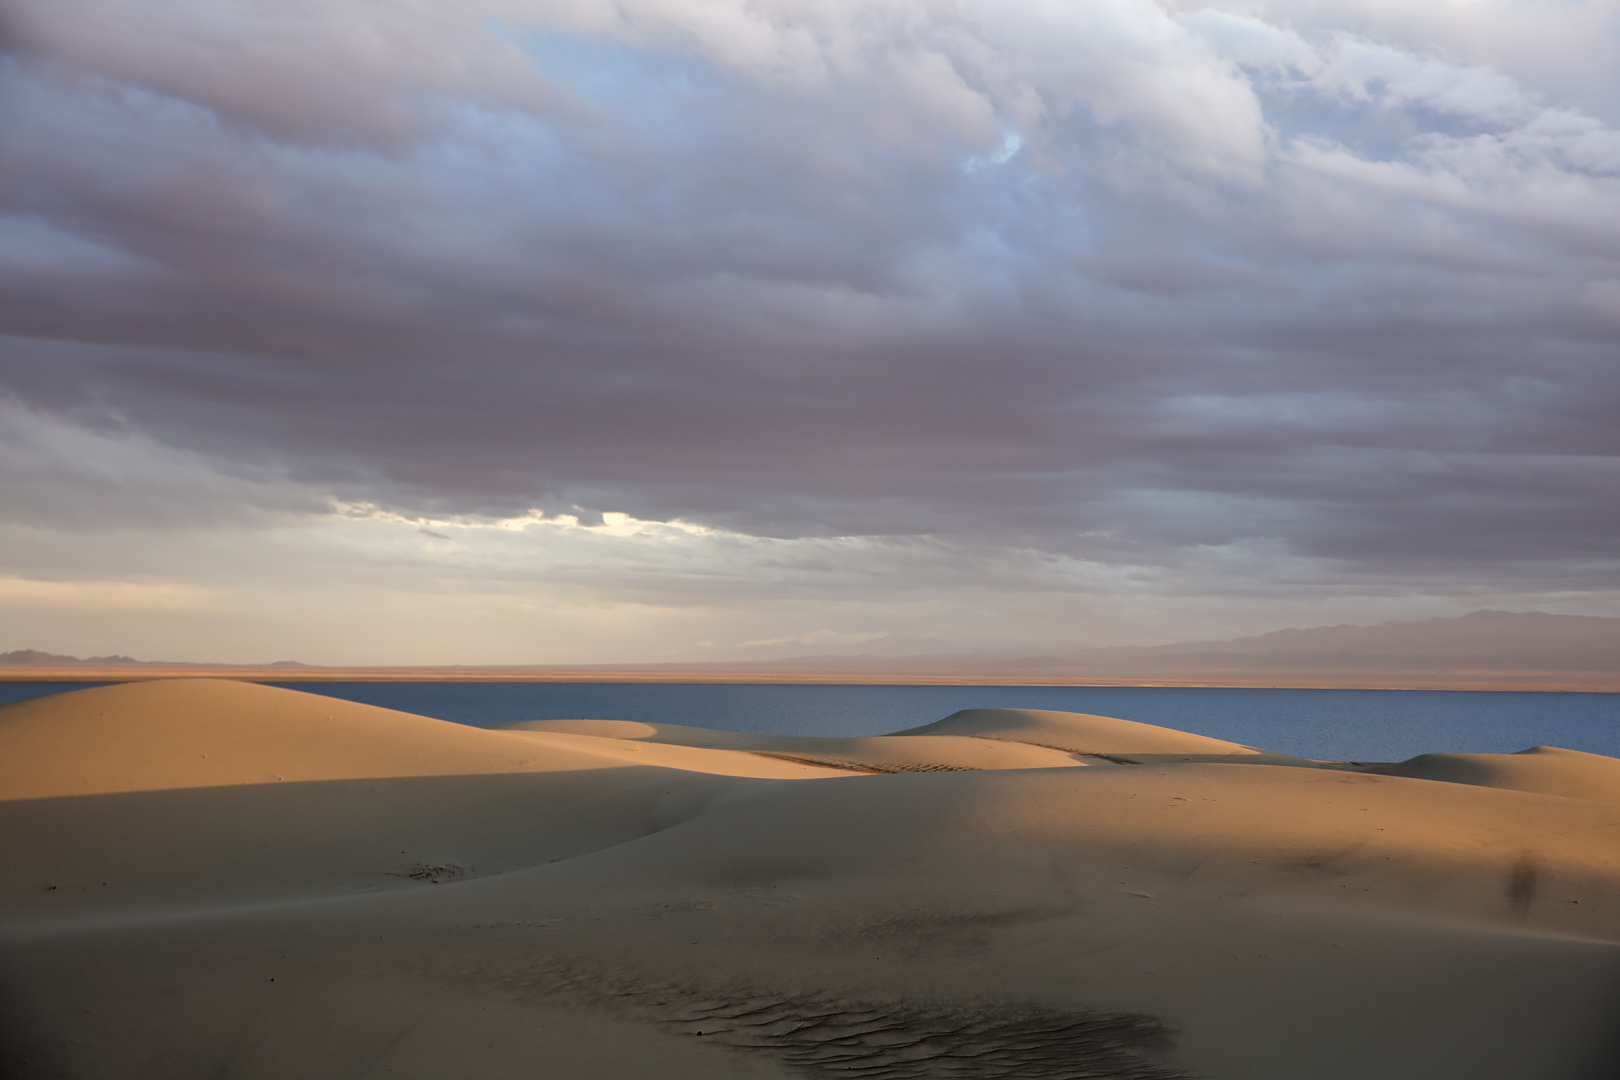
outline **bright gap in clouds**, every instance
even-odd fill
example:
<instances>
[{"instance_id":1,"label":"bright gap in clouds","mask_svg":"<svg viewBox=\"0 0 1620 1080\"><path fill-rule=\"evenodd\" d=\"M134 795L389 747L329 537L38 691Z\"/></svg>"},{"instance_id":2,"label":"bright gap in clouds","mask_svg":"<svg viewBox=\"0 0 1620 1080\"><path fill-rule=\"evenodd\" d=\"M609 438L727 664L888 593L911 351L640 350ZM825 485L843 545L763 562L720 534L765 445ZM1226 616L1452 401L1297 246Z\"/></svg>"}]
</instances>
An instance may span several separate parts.
<instances>
[{"instance_id":1,"label":"bright gap in clouds","mask_svg":"<svg viewBox=\"0 0 1620 1080\"><path fill-rule=\"evenodd\" d=\"M1332 622L1455 614L1487 606L1616 614L1620 377L1620 46L1611 5L1479 3L1040 4L598 3L228 2L20 0L9 7L0 70L0 467L8 495L0 509L0 649L311 662L612 662L814 650L914 652L1186 640Z\"/></svg>"}]
</instances>

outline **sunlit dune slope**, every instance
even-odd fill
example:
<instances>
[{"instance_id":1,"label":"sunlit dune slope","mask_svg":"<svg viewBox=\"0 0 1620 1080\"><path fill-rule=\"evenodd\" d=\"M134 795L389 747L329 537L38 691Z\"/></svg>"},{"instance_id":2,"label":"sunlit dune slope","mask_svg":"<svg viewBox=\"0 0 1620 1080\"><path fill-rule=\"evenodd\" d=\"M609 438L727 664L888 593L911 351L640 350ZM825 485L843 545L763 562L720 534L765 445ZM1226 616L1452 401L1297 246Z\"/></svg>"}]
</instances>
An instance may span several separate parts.
<instances>
[{"instance_id":1,"label":"sunlit dune slope","mask_svg":"<svg viewBox=\"0 0 1620 1080\"><path fill-rule=\"evenodd\" d=\"M523 737L289 690L216 680L175 680L99 688L0 706L0 832L10 837L8 868L0 872L0 909L43 903L42 911L234 903L368 891L505 871L627 841L691 816L753 777L826 778L848 773L753 754L645 745L579 736Z\"/></svg>"},{"instance_id":2,"label":"sunlit dune slope","mask_svg":"<svg viewBox=\"0 0 1620 1080\"><path fill-rule=\"evenodd\" d=\"M538 740L292 690L223 680L183 679L100 687L0 706L0 799L341 779L566 771L636 764L749 776L798 777L823 773L746 754L692 754L679 747L629 748L619 740Z\"/></svg>"},{"instance_id":3,"label":"sunlit dune slope","mask_svg":"<svg viewBox=\"0 0 1620 1080\"><path fill-rule=\"evenodd\" d=\"M1217 762L1313 766L1319 763L1212 738L1131 721L1084 714L1028 709L971 709L958 712L937 722L886 736L842 739L739 733L680 726L596 720L553 720L504 725L508 730L575 733L628 740L793 755L879 771L945 771L953 769L1035 768L1076 765Z\"/></svg>"},{"instance_id":4,"label":"sunlit dune slope","mask_svg":"<svg viewBox=\"0 0 1620 1080\"><path fill-rule=\"evenodd\" d=\"M741 733L674 725L598 720L553 720L504 725L507 730L541 733L571 733L643 743L744 751L789 759L818 762L853 771L886 772L915 772L1063 767L1101 763L1101 759L1087 759L1064 750L1010 741L948 735L930 736L839 738Z\"/></svg>"},{"instance_id":5,"label":"sunlit dune slope","mask_svg":"<svg viewBox=\"0 0 1620 1080\"><path fill-rule=\"evenodd\" d=\"M934 723L895 733L903 737L962 736L1048 747L1075 754L1129 759L1130 763L1211 762L1227 761L1244 764L1313 764L1304 760L1209 737L1117 718L1047 710L982 708L963 710Z\"/></svg>"},{"instance_id":6,"label":"sunlit dune slope","mask_svg":"<svg viewBox=\"0 0 1620 1080\"><path fill-rule=\"evenodd\" d=\"M1514 754L1424 754L1400 763L1381 766L1372 771L1387 775L1539 793L1620 806L1620 761L1606 756L1539 745Z\"/></svg>"},{"instance_id":7,"label":"sunlit dune slope","mask_svg":"<svg viewBox=\"0 0 1620 1080\"><path fill-rule=\"evenodd\" d=\"M1026 710L970 710L904 733L859 739L771 736L612 721L550 721L488 731L266 687L179 681L84 691L0 709L0 832L10 843L0 874L0 1017L17 1036L0 1050L6 1076L95 1078L548 1076L566 1080L653 1075L682 1080L787 1080L827 1074L876 1078L1194 1080L1609 1080L1620 1061L1620 818L1611 759L1541 747L1520 755L1428 755L1396 766L1350 769L1112 718Z\"/></svg>"}]
</instances>

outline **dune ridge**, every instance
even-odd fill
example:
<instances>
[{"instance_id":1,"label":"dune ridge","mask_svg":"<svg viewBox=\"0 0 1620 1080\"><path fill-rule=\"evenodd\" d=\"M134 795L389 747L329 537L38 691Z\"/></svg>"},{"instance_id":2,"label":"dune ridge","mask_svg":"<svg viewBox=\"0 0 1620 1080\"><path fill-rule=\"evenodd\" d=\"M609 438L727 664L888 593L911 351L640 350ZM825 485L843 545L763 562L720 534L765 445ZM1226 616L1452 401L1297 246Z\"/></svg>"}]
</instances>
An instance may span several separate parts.
<instances>
[{"instance_id":1,"label":"dune ridge","mask_svg":"<svg viewBox=\"0 0 1620 1080\"><path fill-rule=\"evenodd\" d=\"M1541 746L1513 755L1433 754L1398 763L1317 762L1111 717L979 708L889 736L836 740L585 719L479 729L262 685L191 679L96 688L0 707L0 830L10 848L0 879L0 1064L8 1077L379 1076L959 1077L1282 1078L1611 1077L1620 1061L1620 760Z\"/></svg>"}]
</instances>

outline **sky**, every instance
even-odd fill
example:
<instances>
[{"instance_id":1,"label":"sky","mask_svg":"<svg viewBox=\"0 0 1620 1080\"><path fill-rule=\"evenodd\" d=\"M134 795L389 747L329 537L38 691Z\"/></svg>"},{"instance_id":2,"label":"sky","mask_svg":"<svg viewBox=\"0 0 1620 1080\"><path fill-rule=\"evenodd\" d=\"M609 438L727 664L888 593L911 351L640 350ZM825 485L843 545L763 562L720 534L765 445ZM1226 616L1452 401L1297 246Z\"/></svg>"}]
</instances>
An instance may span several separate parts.
<instances>
[{"instance_id":1,"label":"sky","mask_svg":"<svg viewBox=\"0 0 1620 1080\"><path fill-rule=\"evenodd\" d=\"M8 0L0 10L0 647L177 660L354 664L604 663L1146 644L1497 609L1620 614L1620 0L1266 0L1212 5L1149 0Z\"/></svg>"}]
</instances>

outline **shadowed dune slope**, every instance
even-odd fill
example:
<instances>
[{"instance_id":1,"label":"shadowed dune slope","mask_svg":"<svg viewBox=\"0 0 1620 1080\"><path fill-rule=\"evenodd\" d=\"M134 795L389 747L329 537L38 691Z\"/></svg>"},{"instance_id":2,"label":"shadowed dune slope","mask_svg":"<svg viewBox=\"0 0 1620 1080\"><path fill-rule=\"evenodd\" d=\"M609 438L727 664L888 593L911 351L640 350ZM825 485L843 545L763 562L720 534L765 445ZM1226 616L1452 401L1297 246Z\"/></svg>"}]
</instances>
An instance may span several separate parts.
<instances>
[{"instance_id":1,"label":"shadowed dune slope","mask_svg":"<svg viewBox=\"0 0 1620 1080\"><path fill-rule=\"evenodd\" d=\"M1606 756L1547 746L1538 746L1512 754L1424 754L1400 763L1376 767L1372 771L1387 775L1547 794L1620 806L1620 761Z\"/></svg>"},{"instance_id":2,"label":"shadowed dune slope","mask_svg":"<svg viewBox=\"0 0 1620 1080\"><path fill-rule=\"evenodd\" d=\"M759 778L833 778L847 772L746 753L660 746L630 747L620 741L582 736L528 736L492 731L295 691L225 680L185 680L115 685L0 706L0 834L8 836L8 866L0 874L0 911L38 915L258 902L348 894L504 872L631 840L687 818Z\"/></svg>"},{"instance_id":3,"label":"shadowed dune slope","mask_svg":"<svg viewBox=\"0 0 1620 1080\"><path fill-rule=\"evenodd\" d=\"M1131 763L1216 762L1310 766L1313 762L1209 737L1117 718L1047 710L978 708L960 711L934 723L894 733L901 737L964 736L1054 748L1071 753L1107 758L1127 758Z\"/></svg>"},{"instance_id":4,"label":"shadowed dune slope","mask_svg":"<svg viewBox=\"0 0 1620 1080\"><path fill-rule=\"evenodd\" d=\"M263 686L178 681L83 691L0 709L0 832L0 1074L18 1080L466 1078L792 1080L855 1075L882 1080L1367 1080L1611 1080L1620 1062L1620 814L1608 779L1620 762L1545 748L1519 755L1432 755L1378 771L1343 769L1125 720L1032 710L970 710L906 733L865 739L810 739L580 719L485 731Z\"/></svg>"}]
</instances>

